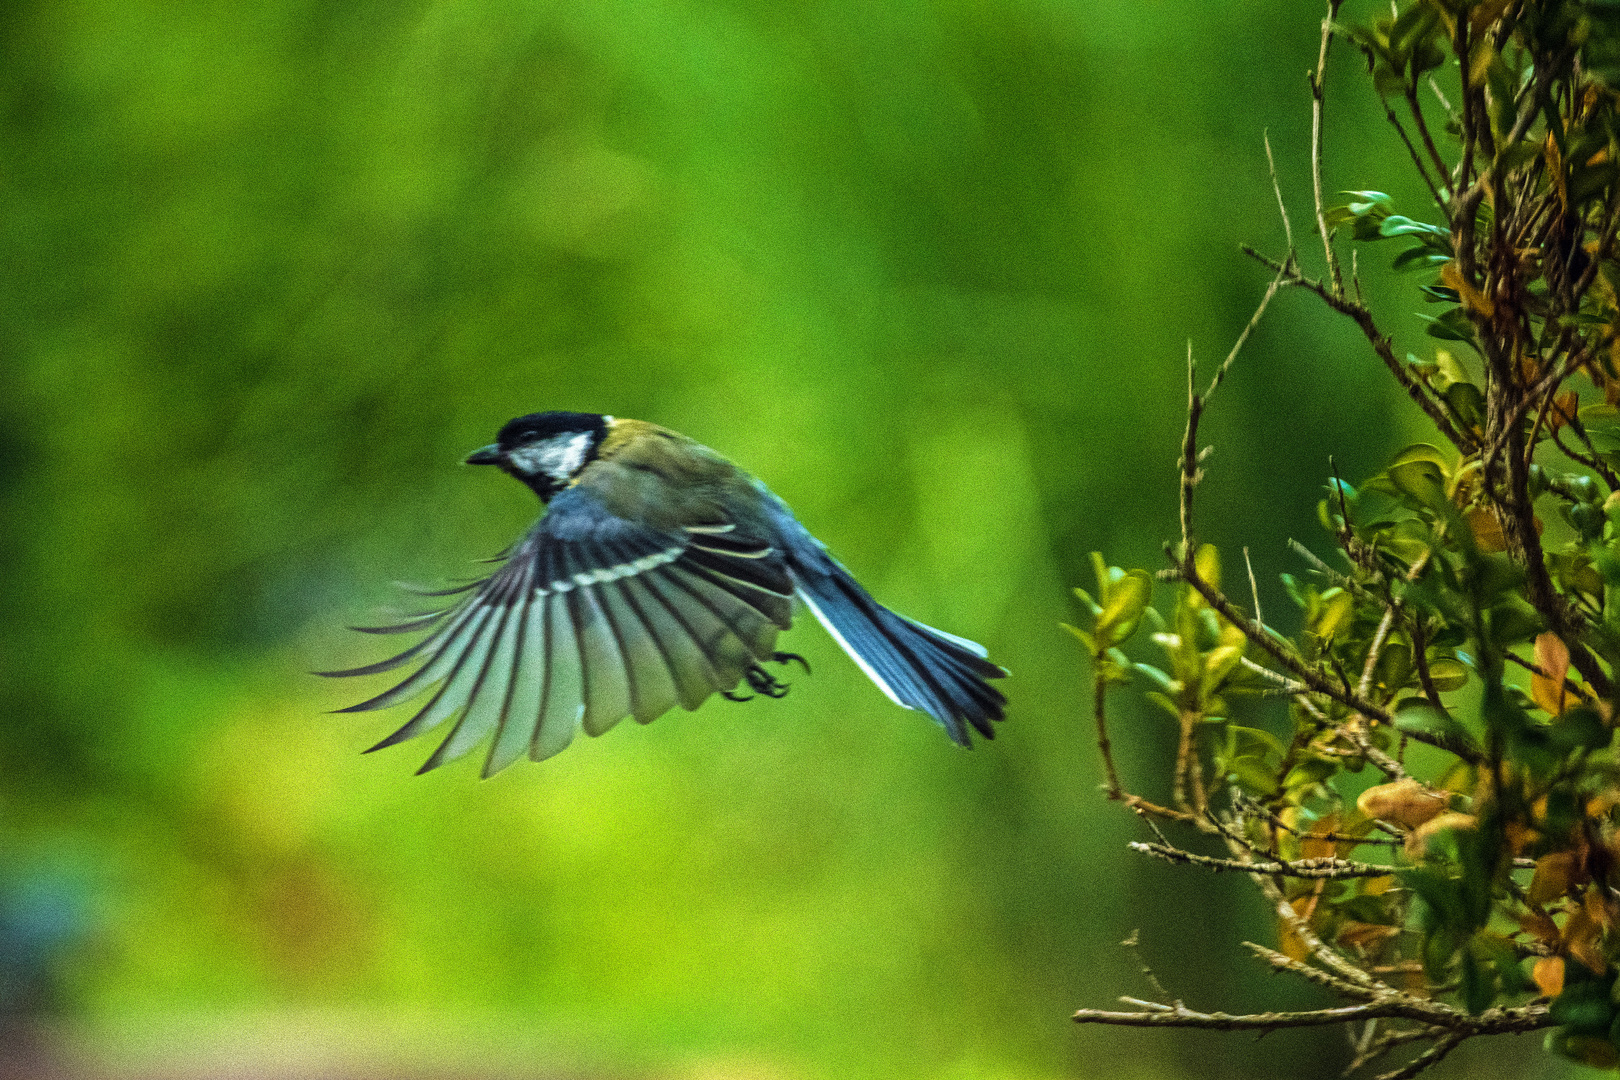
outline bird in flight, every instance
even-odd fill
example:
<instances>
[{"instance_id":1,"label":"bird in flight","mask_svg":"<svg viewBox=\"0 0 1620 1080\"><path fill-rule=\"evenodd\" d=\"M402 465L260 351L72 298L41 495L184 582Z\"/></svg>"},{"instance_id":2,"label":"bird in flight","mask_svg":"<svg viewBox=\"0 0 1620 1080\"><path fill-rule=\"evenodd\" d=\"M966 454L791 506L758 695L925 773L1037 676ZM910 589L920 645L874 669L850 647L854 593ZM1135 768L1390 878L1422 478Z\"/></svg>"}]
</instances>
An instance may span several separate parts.
<instances>
[{"instance_id":1,"label":"bird in flight","mask_svg":"<svg viewBox=\"0 0 1620 1080\"><path fill-rule=\"evenodd\" d=\"M506 552L500 569L480 580L422 595L460 599L392 626L356 628L377 635L429 631L424 640L383 661L325 676L363 676L421 665L389 690L340 712L379 710L428 694L413 718L370 750L390 746L456 721L420 773L459 758L492 736L482 772L487 778L524 756L540 761L567 748L579 728L596 737L628 715L645 724L677 705L693 711L714 692L743 701L735 691L745 681L753 692L779 698L787 688L761 665L804 660L775 650L777 634L790 627L796 595L871 679L896 704L928 713L957 744L971 746L970 730L992 739L1006 699L988 680L1006 676L980 645L900 616L877 602L763 484L706 446L652 423L589 413L547 412L517 417L466 462L499 467L531 488L546 506L543 516Z\"/></svg>"}]
</instances>

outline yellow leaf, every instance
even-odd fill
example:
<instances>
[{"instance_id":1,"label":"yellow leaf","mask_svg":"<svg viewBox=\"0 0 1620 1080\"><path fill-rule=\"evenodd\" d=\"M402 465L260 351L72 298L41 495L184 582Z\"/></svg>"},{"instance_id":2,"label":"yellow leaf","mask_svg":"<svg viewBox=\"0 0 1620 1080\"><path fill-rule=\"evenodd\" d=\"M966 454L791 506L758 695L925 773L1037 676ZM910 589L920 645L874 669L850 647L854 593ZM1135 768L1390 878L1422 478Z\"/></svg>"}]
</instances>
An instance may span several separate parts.
<instances>
[{"instance_id":1,"label":"yellow leaf","mask_svg":"<svg viewBox=\"0 0 1620 1080\"><path fill-rule=\"evenodd\" d=\"M1335 841L1316 834L1314 829L1312 833L1301 838L1301 858L1317 858L1332 857L1337 854L1338 846ZM1320 820L1317 824L1321 834L1332 834L1338 829L1340 818L1339 813L1333 813Z\"/></svg>"},{"instance_id":2,"label":"yellow leaf","mask_svg":"<svg viewBox=\"0 0 1620 1080\"><path fill-rule=\"evenodd\" d=\"M1536 869L1527 893L1528 900L1533 904L1543 906L1568 892L1576 869L1576 853L1568 851L1550 853L1536 860Z\"/></svg>"},{"instance_id":3,"label":"yellow leaf","mask_svg":"<svg viewBox=\"0 0 1620 1080\"><path fill-rule=\"evenodd\" d=\"M1470 17L1471 28L1476 37L1483 35L1484 31L1500 16L1507 7L1511 0L1487 0L1476 7Z\"/></svg>"},{"instance_id":4,"label":"yellow leaf","mask_svg":"<svg viewBox=\"0 0 1620 1080\"><path fill-rule=\"evenodd\" d=\"M1552 431L1556 431L1575 420L1579 406L1577 392L1572 390L1555 397L1548 411L1547 422Z\"/></svg>"},{"instance_id":5,"label":"yellow leaf","mask_svg":"<svg viewBox=\"0 0 1620 1080\"><path fill-rule=\"evenodd\" d=\"M1499 520L1493 511L1482 507L1469 511L1466 515L1467 522L1479 548L1486 552L1500 552L1508 549L1505 535Z\"/></svg>"},{"instance_id":6,"label":"yellow leaf","mask_svg":"<svg viewBox=\"0 0 1620 1080\"><path fill-rule=\"evenodd\" d=\"M1601 791L1588 800L1585 807L1585 813L1587 817L1598 818L1604 817L1620 803L1620 788L1609 788Z\"/></svg>"},{"instance_id":7,"label":"yellow leaf","mask_svg":"<svg viewBox=\"0 0 1620 1080\"><path fill-rule=\"evenodd\" d=\"M1553 716L1561 715L1566 706L1568 696L1564 683L1569 667L1569 655L1567 647L1557 635L1549 631L1542 633L1536 638L1534 652L1537 665L1545 674L1532 674L1532 696L1538 706Z\"/></svg>"},{"instance_id":8,"label":"yellow leaf","mask_svg":"<svg viewBox=\"0 0 1620 1080\"><path fill-rule=\"evenodd\" d=\"M1468 77L1470 87L1475 87L1483 85L1488 71L1497 54L1489 45L1481 42L1470 59Z\"/></svg>"},{"instance_id":9,"label":"yellow leaf","mask_svg":"<svg viewBox=\"0 0 1620 1080\"><path fill-rule=\"evenodd\" d=\"M1392 875L1364 879L1362 890L1364 895L1374 896L1384 894L1395 886L1397 879Z\"/></svg>"},{"instance_id":10,"label":"yellow leaf","mask_svg":"<svg viewBox=\"0 0 1620 1080\"><path fill-rule=\"evenodd\" d=\"M1542 837L1541 833L1518 822L1510 821L1503 824L1505 846L1513 857L1517 857L1524 851L1540 841Z\"/></svg>"},{"instance_id":11,"label":"yellow leaf","mask_svg":"<svg viewBox=\"0 0 1620 1080\"><path fill-rule=\"evenodd\" d=\"M1457 262L1453 260L1444 264L1441 270L1441 277L1444 284L1458 292L1466 307L1488 318L1494 316L1494 305L1488 297L1464 277Z\"/></svg>"},{"instance_id":12,"label":"yellow leaf","mask_svg":"<svg viewBox=\"0 0 1620 1080\"><path fill-rule=\"evenodd\" d=\"M1563 930L1563 947L1572 957L1597 974L1605 974L1606 962L1602 954L1600 942L1600 928L1584 905L1573 910Z\"/></svg>"},{"instance_id":13,"label":"yellow leaf","mask_svg":"<svg viewBox=\"0 0 1620 1080\"><path fill-rule=\"evenodd\" d=\"M1598 887L1592 887L1587 890L1583 906L1587 914L1600 929L1605 930L1611 928L1614 918L1613 908L1605 898L1604 890Z\"/></svg>"},{"instance_id":14,"label":"yellow leaf","mask_svg":"<svg viewBox=\"0 0 1620 1080\"><path fill-rule=\"evenodd\" d=\"M1568 211L1568 196L1562 164L1561 152L1553 133L1549 130L1544 145L1544 153L1547 164L1548 174L1552 179L1560 210Z\"/></svg>"},{"instance_id":15,"label":"yellow leaf","mask_svg":"<svg viewBox=\"0 0 1620 1080\"><path fill-rule=\"evenodd\" d=\"M1563 957L1540 957L1533 966L1532 978L1544 996L1555 999L1563 991L1565 972L1565 962Z\"/></svg>"},{"instance_id":16,"label":"yellow leaf","mask_svg":"<svg viewBox=\"0 0 1620 1080\"><path fill-rule=\"evenodd\" d=\"M1285 955L1294 960L1302 962L1308 959L1309 950L1302 939L1291 928L1286 920L1279 919L1278 927L1279 943L1279 950Z\"/></svg>"},{"instance_id":17,"label":"yellow leaf","mask_svg":"<svg viewBox=\"0 0 1620 1080\"><path fill-rule=\"evenodd\" d=\"M1347 591L1335 587L1324 591L1322 595L1323 605L1320 616L1314 629L1315 633L1324 640L1332 639L1341 627L1348 624L1354 613L1354 597Z\"/></svg>"}]
</instances>

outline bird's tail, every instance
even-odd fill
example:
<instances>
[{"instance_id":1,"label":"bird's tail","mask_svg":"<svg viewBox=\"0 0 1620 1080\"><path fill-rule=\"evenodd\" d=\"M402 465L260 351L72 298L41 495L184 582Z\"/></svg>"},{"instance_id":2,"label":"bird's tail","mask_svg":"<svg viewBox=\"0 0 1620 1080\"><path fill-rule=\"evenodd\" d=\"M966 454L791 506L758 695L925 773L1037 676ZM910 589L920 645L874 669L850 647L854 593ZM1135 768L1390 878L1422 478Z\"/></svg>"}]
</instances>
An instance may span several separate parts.
<instances>
[{"instance_id":1,"label":"bird's tail","mask_svg":"<svg viewBox=\"0 0 1620 1080\"><path fill-rule=\"evenodd\" d=\"M817 543L813 552L802 550L791 560L797 594L842 647L889 698L904 707L925 711L941 724L951 739L964 747L972 744L967 724L987 739L995 737L992 722L1002 720L1006 698L985 680L1005 677L1007 671L988 661L986 650L973 642L912 621L882 606Z\"/></svg>"}]
</instances>

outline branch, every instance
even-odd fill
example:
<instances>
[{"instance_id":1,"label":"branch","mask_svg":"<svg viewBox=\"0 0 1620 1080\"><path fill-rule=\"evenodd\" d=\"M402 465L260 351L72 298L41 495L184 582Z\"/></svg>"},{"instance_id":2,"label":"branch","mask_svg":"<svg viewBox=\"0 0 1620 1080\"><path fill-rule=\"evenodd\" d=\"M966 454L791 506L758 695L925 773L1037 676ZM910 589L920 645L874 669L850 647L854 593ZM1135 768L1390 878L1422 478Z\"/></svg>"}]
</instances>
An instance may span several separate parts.
<instances>
[{"instance_id":1,"label":"branch","mask_svg":"<svg viewBox=\"0 0 1620 1080\"><path fill-rule=\"evenodd\" d=\"M1409 1080L1439 1062L1453 1049L1473 1033L1450 1032L1444 1035L1432 1046L1402 1068L1380 1075L1376 1080Z\"/></svg>"},{"instance_id":2,"label":"branch","mask_svg":"<svg viewBox=\"0 0 1620 1080\"><path fill-rule=\"evenodd\" d=\"M1278 971L1287 971L1352 999L1360 1001L1377 1001L1384 997L1379 992L1347 982L1277 951L1245 940L1243 945Z\"/></svg>"},{"instance_id":3,"label":"branch","mask_svg":"<svg viewBox=\"0 0 1620 1080\"><path fill-rule=\"evenodd\" d=\"M1542 1004L1510 1009L1494 1008L1472 1017L1446 1006L1401 994L1392 999L1327 1009L1237 1015L1220 1012L1205 1013L1189 1009L1179 1003L1169 1005L1126 998L1120 1000L1144 1006L1140 1011L1078 1010L1072 1017L1078 1023L1094 1023L1140 1027L1175 1027L1223 1030L1253 1030L1267 1032L1284 1028L1321 1026L1360 1020L1383 1018L1408 1019L1445 1028L1449 1037L1461 1039L1478 1035L1530 1032L1555 1025Z\"/></svg>"},{"instance_id":4,"label":"branch","mask_svg":"<svg viewBox=\"0 0 1620 1080\"><path fill-rule=\"evenodd\" d=\"M1170 862L1204 866L1215 871L1237 871L1313 879L1365 878L1388 876L1399 872L1399 867L1364 864L1332 857L1311 858L1289 861L1254 862L1204 856L1167 845L1141 842L1130 842L1128 846L1133 850L1160 858Z\"/></svg>"},{"instance_id":5,"label":"branch","mask_svg":"<svg viewBox=\"0 0 1620 1080\"><path fill-rule=\"evenodd\" d=\"M1355 321L1386 367L1412 400L1418 405L1446 438L1463 453L1470 453L1478 448L1473 436L1459 431L1443 407L1431 397L1423 384L1417 381L1394 354L1391 339L1379 329L1369 309L1359 302L1344 295L1341 288L1337 294L1321 282L1304 276L1296 271L1285 279L1284 284L1296 285L1316 294L1334 309ZM1242 245L1240 251L1280 273L1286 265L1248 245Z\"/></svg>"},{"instance_id":6,"label":"branch","mask_svg":"<svg viewBox=\"0 0 1620 1080\"><path fill-rule=\"evenodd\" d=\"M1335 296L1344 297L1344 287L1340 266L1333 249L1331 235L1326 225L1321 166L1322 156L1322 125L1324 106L1326 61L1333 33L1333 25L1342 0L1327 0L1327 13L1322 22L1317 65L1308 78L1312 97L1311 162L1315 216L1324 251L1327 267L1332 277Z\"/></svg>"}]
</instances>

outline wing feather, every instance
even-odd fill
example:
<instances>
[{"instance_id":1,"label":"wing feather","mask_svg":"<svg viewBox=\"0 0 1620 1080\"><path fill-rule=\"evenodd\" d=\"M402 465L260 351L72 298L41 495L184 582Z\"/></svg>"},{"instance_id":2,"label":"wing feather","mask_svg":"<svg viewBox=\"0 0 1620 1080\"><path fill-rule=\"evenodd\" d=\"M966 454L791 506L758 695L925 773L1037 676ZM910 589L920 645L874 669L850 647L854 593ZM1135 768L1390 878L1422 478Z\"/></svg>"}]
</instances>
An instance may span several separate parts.
<instances>
[{"instance_id":1,"label":"wing feather","mask_svg":"<svg viewBox=\"0 0 1620 1080\"><path fill-rule=\"evenodd\" d=\"M627 578L601 585L595 589L617 633L631 687L632 714L639 723L647 724L677 704L678 696L672 673L661 648L651 635L625 591Z\"/></svg>"},{"instance_id":2,"label":"wing feather","mask_svg":"<svg viewBox=\"0 0 1620 1080\"><path fill-rule=\"evenodd\" d=\"M490 602L498 611L480 671L466 697L465 706L450 734L418 772L424 773L465 755L499 727L503 721L516 674L524 608L521 603L531 583L532 563L525 560L514 564L515 574L503 575Z\"/></svg>"},{"instance_id":3,"label":"wing feather","mask_svg":"<svg viewBox=\"0 0 1620 1080\"><path fill-rule=\"evenodd\" d=\"M566 748L580 729L597 736L628 715L645 724L676 705L693 710L714 691L735 688L751 666L773 656L777 632L790 624L793 584L781 555L769 543L722 521L666 531L638 525L607 512L595 494L574 488L555 496L542 520L512 548L504 565L480 581L430 593L463 596L448 610L409 616L394 625L363 628L371 633L427 632L423 640L384 661L330 675L379 675L415 662L417 667L386 691L343 711L380 710L427 694L426 705L372 750L390 746L455 721L422 769L428 771L490 743L481 770L491 776L524 755L541 760Z\"/></svg>"},{"instance_id":4,"label":"wing feather","mask_svg":"<svg viewBox=\"0 0 1620 1080\"><path fill-rule=\"evenodd\" d=\"M585 710L582 716L582 723L587 733L593 736L602 734L631 712L629 682L621 650L593 589L576 589L568 592L567 597L576 628L582 662Z\"/></svg>"},{"instance_id":5,"label":"wing feather","mask_svg":"<svg viewBox=\"0 0 1620 1080\"><path fill-rule=\"evenodd\" d=\"M690 625L655 592L650 576L626 578L621 586L627 602L636 612L652 641L658 647L669 670L680 706L687 711L694 710L713 692L736 684L723 681ZM721 624L720 633L727 633Z\"/></svg>"},{"instance_id":6,"label":"wing feather","mask_svg":"<svg viewBox=\"0 0 1620 1080\"><path fill-rule=\"evenodd\" d=\"M585 710L581 652L571 610L570 593L553 593L547 597L544 648L545 682L538 722L529 749L529 757L535 761L545 760L567 748L579 728Z\"/></svg>"},{"instance_id":7,"label":"wing feather","mask_svg":"<svg viewBox=\"0 0 1620 1080\"><path fill-rule=\"evenodd\" d=\"M538 724L547 666L544 632L545 606L550 597L534 587L531 561L514 633L512 673L497 732L483 766L482 776L488 778L522 757L532 742Z\"/></svg>"},{"instance_id":8,"label":"wing feather","mask_svg":"<svg viewBox=\"0 0 1620 1080\"><path fill-rule=\"evenodd\" d=\"M442 678L444 682L412 719L385 739L368 749L368 753L391 746L433 729L466 704L470 683L474 683L481 672L490 642L490 628L496 621L496 609L480 604L478 617L470 622L473 628L460 647L452 647L457 640L463 640L460 635L449 643L422 669L390 693L401 690L426 672L431 676L421 682L424 687ZM414 691L403 696L416 696Z\"/></svg>"},{"instance_id":9,"label":"wing feather","mask_svg":"<svg viewBox=\"0 0 1620 1080\"><path fill-rule=\"evenodd\" d=\"M701 572L677 562L657 577L681 590L689 600L709 612L745 647L746 655L737 670L737 679L750 663L769 658L773 653L778 624L758 609L742 601L732 592ZM718 652L725 656L728 652L721 641L711 643L709 650L711 656Z\"/></svg>"}]
</instances>

